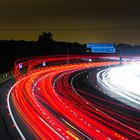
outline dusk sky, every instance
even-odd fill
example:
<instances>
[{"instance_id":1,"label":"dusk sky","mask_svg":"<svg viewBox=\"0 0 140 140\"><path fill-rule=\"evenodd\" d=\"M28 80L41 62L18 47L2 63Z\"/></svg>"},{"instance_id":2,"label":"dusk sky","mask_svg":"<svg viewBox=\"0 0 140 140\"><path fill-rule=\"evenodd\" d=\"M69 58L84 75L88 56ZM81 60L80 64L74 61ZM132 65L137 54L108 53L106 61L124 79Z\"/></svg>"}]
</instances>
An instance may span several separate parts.
<instances>
[{"instance_id":1,"label":"dusk sky","mask_svg":"<svg viewBox=\"0 0 140 140\"><path fill-rule=\"evenodd\" d=\"M0 40L6 39L11 40L9 39L22 40L36 40L40 34L44 31L45 32L52 32L55 40L62 41L67 41L84 43L93 42L117 43L121 42L133 44L140 44L140 0L131 0L133 1L125 0L1 0L0 7Z\"/></svg>"}]
</instances>

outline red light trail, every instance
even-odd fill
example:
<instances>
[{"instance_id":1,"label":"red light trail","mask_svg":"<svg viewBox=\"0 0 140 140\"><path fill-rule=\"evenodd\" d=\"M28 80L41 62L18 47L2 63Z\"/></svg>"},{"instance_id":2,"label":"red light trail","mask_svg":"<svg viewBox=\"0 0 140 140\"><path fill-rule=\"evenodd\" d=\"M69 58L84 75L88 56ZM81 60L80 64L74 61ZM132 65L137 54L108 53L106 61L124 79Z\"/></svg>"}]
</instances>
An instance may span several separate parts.
<instances>
[{"instance_id":1,"label":"red light trail","mask_svg":"<svg viewBox=\"0 0 140 140\"><path fill-rule=\"evenodd\" d=\"M109 140L118 139L127 140L132 138L139 139L139 130L131 125L130 122L132 120L131 116L124 116L120 114L121 112L114 110L110 107L104 104L104 108L100 103L95 103L85 98L78 93L88 94L88 93L79 89L74 88L71 82L70 77L75 73L79 71L97 67L114 65L118 64L118 61L110 62L82 62L83 57L87 59L92 58L100 58L100 56L72 56L69 58L70 62L77 61L78 59L79 63L63 64L54 65L50 65L46 67L41 67L42 63L46 61L46 64L52 64L56 62L63 62L67 60L67 57L61 56L55 57L37 57L32 59L30 58L23 62L23 60L16 63L13 72L17 80L15 84L11 89L8 95L7 101L10 114L15 125L22 138L22 139L26 139L26 135L22 132L20 124L16 122L15 114L17 114L20 119L21 124L24 124L33 136L38 139L50 139L54 140L65 139L71 139L75 140L86 139L92 140L91 139ZM115 115L122 118L125 117L129 122L128 124L124 124L113 117ZM22 63L24 70L19 69L19 64ZM109 102L112 106L113 103L109 101L104 102ZM93 98L97 98L99 97L90 96ZM138 118L135 119L138 121Z\"/></svg>"}]
</instances>

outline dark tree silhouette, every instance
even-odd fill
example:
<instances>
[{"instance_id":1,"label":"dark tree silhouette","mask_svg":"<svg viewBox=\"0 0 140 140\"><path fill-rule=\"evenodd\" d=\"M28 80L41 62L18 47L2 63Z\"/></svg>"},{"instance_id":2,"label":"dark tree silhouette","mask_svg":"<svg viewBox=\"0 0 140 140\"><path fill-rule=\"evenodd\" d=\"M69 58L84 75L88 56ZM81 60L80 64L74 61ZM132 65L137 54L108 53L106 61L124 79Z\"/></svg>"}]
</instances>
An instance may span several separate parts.
<instances>
[{"instance_id":1,"label":"dark tree silhouette","mask_svg":"<svg viewBox=\"0 0 140 140\"><path fill-rule=\"evenodd\" d=\"M53 41L52 35L53 37L52 33L49 32L49 33L42 32L44 33L38 37L40 38L37 40L42 42L46 41L50 41L48 42Z\"/></svg>"}]
</instances>

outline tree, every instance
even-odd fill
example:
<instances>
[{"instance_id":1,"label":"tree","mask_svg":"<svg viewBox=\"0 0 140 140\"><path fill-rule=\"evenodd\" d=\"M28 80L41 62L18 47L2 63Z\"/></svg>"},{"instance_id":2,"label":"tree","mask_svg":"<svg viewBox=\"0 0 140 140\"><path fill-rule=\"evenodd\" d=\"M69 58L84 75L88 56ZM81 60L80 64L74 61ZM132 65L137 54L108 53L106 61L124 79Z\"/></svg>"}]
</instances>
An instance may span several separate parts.
<instances>
[{"instance_id":1,"label":"tree","mask_svg":"<svg viewBox=\"0 0 140 140\"><path fill-rule=\"evenodd\" d=\"M52 35L53 37L52 33L48 32L50 33L45 33L44 31L42 35L39 35L39 37L38 41L41 42L49 42L53 41Z\"/></svg>"}]
</instances>

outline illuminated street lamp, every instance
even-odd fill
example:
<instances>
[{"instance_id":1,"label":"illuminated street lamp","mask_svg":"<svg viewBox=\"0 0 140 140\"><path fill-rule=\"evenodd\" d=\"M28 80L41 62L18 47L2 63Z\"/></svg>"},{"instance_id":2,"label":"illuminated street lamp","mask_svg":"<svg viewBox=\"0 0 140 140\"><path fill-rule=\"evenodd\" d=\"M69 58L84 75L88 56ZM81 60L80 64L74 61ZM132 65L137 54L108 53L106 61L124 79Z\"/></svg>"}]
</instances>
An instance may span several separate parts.
<instances>
[{"instance_id":1,"label":"illuminated street lamp","mask_svg":"<svg viewBox=\"0 0 140 140\"><path fill-rule=\"evenodd\" d=\"M46 66L46 62L42 62L42 65L45 66Z\"/></svg>"},{"instance_id":2,"label":"illuminated street lamp","mask_svg":"<svg viewBox=\"0 0 140 140\"><path fill-rule=\"evenodd\" d=\"M19 64L19 69L22 69L23 67L22 63Z\"/></svg>"},{"instance_id":3,"label":"illuminated street lamp","mask_svg":"<svg viewBox=\"0 0 140 140\"><path fill-rule=\"evenodd\" d=\"M89 62L92 62L92 59L89 59Z\"/></svg>"}]
</instances>

